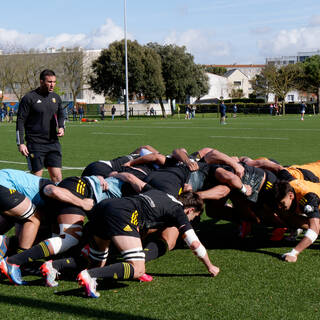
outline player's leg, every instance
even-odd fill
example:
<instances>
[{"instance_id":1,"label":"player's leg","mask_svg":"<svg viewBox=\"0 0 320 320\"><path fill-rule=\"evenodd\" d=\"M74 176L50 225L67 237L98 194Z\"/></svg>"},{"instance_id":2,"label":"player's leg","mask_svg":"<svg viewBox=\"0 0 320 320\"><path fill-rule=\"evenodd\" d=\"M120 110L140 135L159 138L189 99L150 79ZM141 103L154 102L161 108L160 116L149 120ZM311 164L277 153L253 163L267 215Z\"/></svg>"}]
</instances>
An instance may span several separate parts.
<instances>
[{"instance_id":1,"label":"player's leg","mask_svg":"<svg viewBox=\"0 0 320 320\"><path fill-rule=\"evenodd\" d=\"M85 288L86 294L87 296L96 298L100 296L96 291L96 278L110 278L120 280L137 279L145 273L145 255L142 248L141 239L137 237L125 236L121 235L119 236L113 236L112 240L120 252L125 261L123 262L113 264L103 267L95 268L87 270L83 270L77 277L79 284ZM104 240L96 236L94 236L95 243L100 251L102 252L107 249L110 242L108 240Z\"/></svg>"},{"instance_id":2,"label":"player's leg","mask_svg":"<svg viewBox=\"0 0 320 320\"><path fill-rule=\"evenodd\" d=\"M62 156L61 147L59 143L58 142L49 146L47 151L45 155L44 164L45 166L48 170L50 177L53 182L60 182L62 179L62 174L61 170L62 164Z\"/></svg>"}]
</instances>

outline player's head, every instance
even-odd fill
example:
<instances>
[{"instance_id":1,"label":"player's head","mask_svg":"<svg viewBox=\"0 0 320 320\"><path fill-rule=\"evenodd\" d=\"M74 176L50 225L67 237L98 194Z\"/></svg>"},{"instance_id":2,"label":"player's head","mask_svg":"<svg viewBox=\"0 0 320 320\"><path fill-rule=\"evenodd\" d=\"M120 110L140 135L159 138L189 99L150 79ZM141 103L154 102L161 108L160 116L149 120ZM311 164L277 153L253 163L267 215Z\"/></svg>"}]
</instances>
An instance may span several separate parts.
<instances>
[{"instance_id":1,"label":"player's head","mask_svg":"<svg viewBox=\"0 0 320 320\"><path fill-rule=\"evenodd\" d=\"M197 193L193 192L184 192L179 195L177 199L183 204L185 213L188 215L190 221L197 216L199 216L203 211L204 205L203 201Z\"/></svg>"},{"instance_id":2,"label":"player's head","mask_svg":"<svg viewBox=\"0 0 320 320\"><path fill-rule=\"evenodd\" d=\"M54 88L56 84L56 76L53 70L45 69L40 74L40 87L43 91L52 92L53 92Z\"/></svg>"},{"instance_id":3,"label":"player's head","mask_svg":"<svg viewBox=\"0 0 320 320\"><path fill-rule=\"evenodd\" d=\"M274 199L276 208L281 211L288 211L290 208L295 197L295 193L293 187L286 181L279 181L274 184L273 191Z\"/></svg>"}]
</instances>

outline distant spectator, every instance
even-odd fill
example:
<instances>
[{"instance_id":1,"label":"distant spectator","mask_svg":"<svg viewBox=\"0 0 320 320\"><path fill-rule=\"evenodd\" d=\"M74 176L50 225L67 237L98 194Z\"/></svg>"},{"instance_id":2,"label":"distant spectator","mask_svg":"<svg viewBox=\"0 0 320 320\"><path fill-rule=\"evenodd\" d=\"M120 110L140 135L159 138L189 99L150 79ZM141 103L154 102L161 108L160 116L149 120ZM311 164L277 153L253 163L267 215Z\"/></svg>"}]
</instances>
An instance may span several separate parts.
<instances>
[{"instance_id":1,"label":"distant spectator","mask_svg":"<svg viewBox=\"0 0 320 320\"><path fill-rule=\"evenodd\" d=\"M271 103L269 109L270 107L270 114L272 117L273 113L274 105L272 104Z\"/></svg>"},{"instance_id":2,"label":"distant spectator","mask_svg":"<svg viewBox=\"0 0 320 320\"><path fill-rule=\"evenodd\" d=\"M187 104L185 114L185 119L190 119L190 115L191 111L189 104L188 106Z\"/></svg>"},{"instance_id":3,"label":"distant spectator","mask_svg":"<svg viewBox=\"0 0 320 320\"><path fill-rule=\"evenodd\" d=\"M275 115L279 115L279 108L277 103L274 104L274 109Z\"/></svg>"},{"instance_id":4,"label":"distant spectator","mask_svg":"<svg viewBox=\"0 0 320 320\"><path fill-rule=\"evenodd\" d=\"M79 121L81 121L84 115L84 110L83 106L80 106L78 111L79 115Z\"/></svg>"},{"instance_id":5,"label":"distant spectator","mask_svg":"<svg viewBox=\"0 0 320 320\"><path fill-rule=\"evenodd\" d=\"M14 112L13 108L10 108L9 111L9 122L12 123L13 121Z\"/></svg>"},{"instance_id":6,"label":"distant spectator","mask_svg":"<svg viewBox=\"0 0 320 320\"><path fill-rule=\"evenodd\" d=\"M220 124L225 125L226 123L226 104L225 106L224 101L222 101L220 107Z\"/></svg>"},{"instance_id":7,"label":"distant spectator","mask_svg":"<svg viewBox=\"0 0 320 320\"><path fill-rule=\"evenodd\" d=\"M150 116L155 116L155 111L153 107L151 107L150 110Z\"/></svg>"},{"instance_id":8,"label":"distant spectator","mask_svg":"<svg viewBox=\"0 0 320 320\"><path fill-rule=\"evenodd\" d=\"M103 104L100 106L100 116L101 120L104 120L105 114L105 110L106 112L105 107Z\"/></svg>"},{"instance_id":9,"label":"distant spectator","mask_svg":"<svg viewBox=\"0 0 320 320\"><path fill-rule=\"evenodd\" d=\"M113 105L111 111L112 119L113 121L116 113L116 109L114 105Z\"/></svg>"},{"instance_id":10,"label":"distant spectator","mask_svg":"<svg viewBox=\"0 0 320 320\"><path fill-rule=\"evenodd\" d=\"M196 111L196 107L194 104L191 109L191 112L192 118L195 118Z\"/></svg>"},{"instance_id":11,"label":"distant spectator","mask_svg":"<svg viewBox=\"0 0 320 320\"><path fill-rule=\"evenodd\" d=\"M76 106L74 106L72 111L73 117L73 121L77 121L77 119L78 111Z\"/></svg>"},{"instance_id":12,"label":"distant spectator","mask_svg":"<svg viewBox=\"0 0 320 320\"><path fill-rule=\"evenodd\" d=\"M303 122L304 118L304 115L306 111L307 106L306 105L303 101L301 101L300 108L301 119Z\"/></svg>"},{"instance_id":13,"label":"distant spectator","mask_svg":"<svg viewBox=\"0 0 320 320\"><path fill-rule=\"evenodd\" d=\"M237 116L237 112L238 108L236 104L234 104L233 109L233 117L236 117Z\"/></svg>"}]
</instances>

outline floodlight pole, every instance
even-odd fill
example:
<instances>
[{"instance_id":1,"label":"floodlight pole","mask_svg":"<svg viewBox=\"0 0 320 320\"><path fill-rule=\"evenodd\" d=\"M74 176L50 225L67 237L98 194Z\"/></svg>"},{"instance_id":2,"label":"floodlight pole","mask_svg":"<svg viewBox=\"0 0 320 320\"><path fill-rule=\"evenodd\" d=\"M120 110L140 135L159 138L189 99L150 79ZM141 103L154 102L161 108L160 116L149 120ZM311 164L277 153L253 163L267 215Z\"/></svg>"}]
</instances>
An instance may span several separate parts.
<instances>
[{"instance_id":1,"label":"floodlight pole","mask_svg":"<svg viewBox=\"0 0 320 320\"><path fill-rule=\"evenodd\" d=\"M126 0L124 0L124 26L125 44L125 110L126 120L129 120L128 105L129 107L128 98L128 94L129 96L128 89L128 68L127 49L127 26L126 19L127 21L126 6Z\"/></svg>"}]
</instances>

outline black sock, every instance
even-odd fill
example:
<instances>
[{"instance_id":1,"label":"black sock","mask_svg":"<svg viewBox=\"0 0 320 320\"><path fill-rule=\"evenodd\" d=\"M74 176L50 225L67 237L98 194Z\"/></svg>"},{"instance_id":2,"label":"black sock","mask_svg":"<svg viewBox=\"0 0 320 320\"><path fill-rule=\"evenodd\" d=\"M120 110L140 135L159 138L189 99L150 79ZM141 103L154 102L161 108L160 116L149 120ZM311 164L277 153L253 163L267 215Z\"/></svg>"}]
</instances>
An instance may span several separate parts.
<instances>
[{"instance_id":1,"label":"black sock","mask_svg":"<svg viewBox=\"0 0 320 320\"><path fill-rule=\"evenodd\" d=\"M115 279L122 280L132 279L134 274L134 269L132 265L128 263L124 262L122 263L118 263L107 266L100 268L96 268L88 270L89 275L94 278L111 278Z\"/></svg>"},{"instance_id":2,"label":"black sock","mask_svg":"<svg viewBox=\"0 0 320 320\"><path fill-rule=\"evenodd\" d=\"M162 239L157 239L157 240L147 243L145 247L144 246L145 260L147 262L153 260L163 255L167 252L168 248L166 241Z\"/></svg>"},{"instance_id":3,"label":"black sock","mask_svg":"<svg viewBox=\"0 0 320 320\"><path fill-rule=\"evenodd\" d=\"M87 261L81 257L73 258L75 257L67 257L69 258L64 258L56 260L55 259L52 263L53 269L54 267L57 271L66 270L79 270L79 272L87 267Z\"/></svg>"},{"instance_id":4,"label":"black sock","mask_svg":"<svg viewBox=\"0 0 320 320\"><path fill-rule=\"evenodd\" d=\"M7 261L11 264L21 265L25 263L34 261L38 259L44 258L49 256L50 254L48 247L47 241L44 241L31 248L22 252L9 257Z\"/></svg>"}]
</instances>

